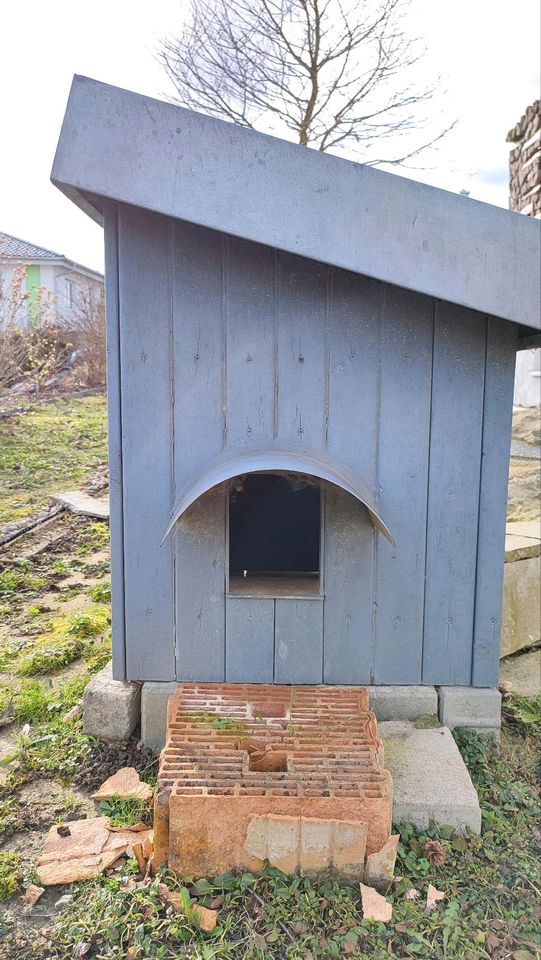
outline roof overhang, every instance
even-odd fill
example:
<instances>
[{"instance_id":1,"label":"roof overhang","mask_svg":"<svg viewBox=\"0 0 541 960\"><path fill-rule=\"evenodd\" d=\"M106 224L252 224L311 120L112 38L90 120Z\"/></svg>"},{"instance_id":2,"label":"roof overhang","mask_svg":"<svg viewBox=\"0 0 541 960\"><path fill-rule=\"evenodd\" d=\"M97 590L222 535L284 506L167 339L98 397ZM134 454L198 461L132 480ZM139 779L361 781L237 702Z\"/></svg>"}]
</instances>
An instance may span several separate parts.
<instances>
[{"instance_id":1,"label":"roof overhang","mask_svg":"<svg viewBox=\"0 0 541 960\"><path fill-rule=\"evenodd\" d=\"M353 496L366 508L373 524L394 547L395 542L388 528L379 514L373 498L361 477L335 458L316 452L290 448L284 444L274 445L259 448L254 446L244 451L233 449L202 470L186 484L174 508L164 539L170 534L176 523L196 501L206 493L227 481L244 474L273 472L299 474L314 477L335 485Z\"/></svg>"},{"instance_id":2,"label":"roof overhang","mask_svg":"<svg viewBox=\"0 0 541 960\"><path fill-rule=\"evenodd\" d=\"M540 329L539 302L541 260L540 223L531 218L272 137L84 77L74 78L52 171L52 181L99 223L104 199L125 203L283 250L515 322L534 331Z\"/></svg>"}]
</instances>

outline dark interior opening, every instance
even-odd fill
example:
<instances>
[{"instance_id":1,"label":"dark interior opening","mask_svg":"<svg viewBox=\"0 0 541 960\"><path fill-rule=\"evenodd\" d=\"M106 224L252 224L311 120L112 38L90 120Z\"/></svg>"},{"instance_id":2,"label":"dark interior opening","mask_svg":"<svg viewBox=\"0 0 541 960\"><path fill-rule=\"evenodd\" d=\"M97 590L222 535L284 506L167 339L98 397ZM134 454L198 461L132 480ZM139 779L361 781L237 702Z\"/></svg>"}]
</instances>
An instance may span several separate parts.
<instances>
[{"instance_id":1,"label":"dark interior opening","mask_svg":"<svg viewBox=\"0 0 541 960\"><path fill-rule=\"evenodd\" d=\"M320 494L319 483L300 475L252 474L237 478L230 491L229 516L229 557L230 591L243 593L258 592L269 594L316 592L319 588L320 550Z\"/></svg>"}]
</instances>

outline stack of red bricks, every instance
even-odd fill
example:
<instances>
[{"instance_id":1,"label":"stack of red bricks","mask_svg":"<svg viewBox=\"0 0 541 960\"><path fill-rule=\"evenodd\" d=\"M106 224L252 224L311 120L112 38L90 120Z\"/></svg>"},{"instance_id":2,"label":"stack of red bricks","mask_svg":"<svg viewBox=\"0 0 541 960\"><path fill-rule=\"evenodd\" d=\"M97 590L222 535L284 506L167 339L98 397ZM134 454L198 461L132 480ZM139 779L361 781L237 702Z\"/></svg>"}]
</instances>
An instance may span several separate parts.
<instances>
[{"instance_id":1,"label":"stack of red bricks","mask_svg":"<svg viewBox=\"0 0 541 960\"><path fill-rule=\"evenodd\" d=\"M324 870L362 877L366 857L379 851L389 841L392 807L392 787L389 773L383 767L383 753L365 688L297 686L207 684L180 684L169 702L166 746L161 755L155 806L155 863L168 861L171 868L188 875L210 876L234 869L259 870L266 860L286 872L318 873Z\"/></svg>"}]
</instances>

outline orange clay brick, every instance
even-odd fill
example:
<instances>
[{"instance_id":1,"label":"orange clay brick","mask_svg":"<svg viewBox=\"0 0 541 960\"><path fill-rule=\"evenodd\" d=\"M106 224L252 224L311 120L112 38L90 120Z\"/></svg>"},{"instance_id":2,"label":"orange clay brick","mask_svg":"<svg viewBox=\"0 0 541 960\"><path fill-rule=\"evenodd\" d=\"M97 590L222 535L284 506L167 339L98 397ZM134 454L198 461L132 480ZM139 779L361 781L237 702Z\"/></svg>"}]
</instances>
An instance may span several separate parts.
<instances>
[{"instance_id":1,"label":"orange clay brick","mask_svg":"<svg viewBox=\"0 0 541 960\"><path fill-rule=\"evenodd\" d=\"M291 687L268 685L192 683L179 685L169 702L166 744L161 754L155 805L156 835L155 865L168 860L171 868L182 873L211 876L232 869L260 869L264 861L246 849L246 839L254 817L290 818L297 823L306 819L305 834L318 832L318 843L303 852L301 827L297 842L279 866L287 873L300 868L312 873L340 862L325 846L323 835L336 836L323 822L340 821L366 825L366 854L375 853L388 841L391 827L392 787L390 775L383 767L383 752L365 688L311 686ZM351 873L352 866L346 853L344 864Z\"/></svg>"}]
</instances>

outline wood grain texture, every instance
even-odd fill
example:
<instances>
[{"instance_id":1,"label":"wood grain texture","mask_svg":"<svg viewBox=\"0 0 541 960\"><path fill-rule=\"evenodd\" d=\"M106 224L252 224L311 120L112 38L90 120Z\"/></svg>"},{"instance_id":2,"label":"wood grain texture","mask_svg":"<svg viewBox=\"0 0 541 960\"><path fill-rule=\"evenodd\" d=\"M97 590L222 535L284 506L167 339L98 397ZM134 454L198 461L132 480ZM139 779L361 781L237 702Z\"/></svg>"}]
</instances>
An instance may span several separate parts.
<instances>
[{"instance_id":1,"label":"wood grain texture","mask_svg":"<svg viewBox=\"0 0 541 960\"><path fill-rule=\"evenodd\" d=\"M481 452L486 334L486 321L481 317L472 325L466 310L450 304L437 303L435 319L427 529L423 675L423 683L467 686L471 681Z\"/></svg>"},{"instance_id":2,"label":"wood grain texture","mask_svg":"<svg viewBox=\"0 0 541 960\"><path fill-rule=\"evenodd\" d=\"M324 569L324 656L323 679L325 683L344 684L369 683L371 674L372 600L374 528L364 507L348 494L331 484L327 484L325 491Z\"/></svg>"},{"instance_id":3,"label":"wood grain texture","mask_svg":"<svg viewBox=\"0 0 541 960\"><path fill-rule=\"evenodd\" d=\"M199 470L219 454L223 447L225 427L225 412L224 408L225 380L224 364L225 336L223 258L224 238L212 231L182 223L174 223L173 246L173 300L174 322L173 340L174 362L174 428L176 496L185 483Z\"/></svg>"},{"instance_id":4,"label":"wood grain texture","mask_svg":"<svg viewBox=\"0 0 541 960\"><path fill-rule=\"evenodd\" d=\"M497 318L488 318L483 428L476 585L472 682L474 686L487 687L497 686L499 677L499 665L508 479L507 480L512 424L512 410L517 333L516 327Z\"/></svg>"},{"instance_id":5,"label":"wood grain texture","mask_svg":"<svg viewBox=\"0 0 541 960\"><path fill-rule=\"evenodd\" d=\"M189 681L223 681L225 677L225 611L226 565L225 530L226 496L224 491L216 490L208 493L191 507L176 526L176 645L177 679Z\"/></svg>"},{"instance_id":6,"label":"wood grain texture","mask_svg":"<svg viewBox=\"0 0 541 960\"><path fill-rule=\"evenodd\" d=\"M274 599L238 598L228 597L226 601L226 681L233 683L240 682L273 683L274 636Z\"/></svg>"},{"instance_id":7,"label":"wood grain texture","mask_svg":"<svg viewBox=\"0 0 541 960\"><path fill-rule=\"evenodd\" d=\"M375 621L373 682L383 684L420 683L422 674L424 583L430 423L430 403L432 370L433 304L429 299L397 288L385 287L381 330L380 368L381 372L378 441L378 505L396 540L395 549L382 537L378 535L375 577Z\"/></svg>"},{"instance_id":8,"label":"wood grain texture","mask_svg":"<svg viewBox=\"0 0 541 960\"><path fill-rule=\"evenodd\" d=\"M172 327L170 259L171 223L165 218L128 207L119 209L120 348L122 383L122 455L123 465L126 634L129 638L126 661L127 675L130 679L170 680L175 674L173 549L170 541L160 545L173 505L171 350Z\"/></svg>"},{"instance_id":9,"label":"wood grain texture","mask_svg":"<svg viewBox=\"0 0 541 960\"><path fill-rule=\"evenodd\" d=\"M328 269L322 265L290 255L280 255L278 263L278 290L277 375L278 379L277 402L277 434L280 439L320 447L324 442L326 419L326 331Z\"/></svg>"},{"instance_id":10,"label":"wood grain texture","mask_svg":"<svg viewBox=\"0 0 541 960\"><path fill-rule=\"evenodd\" d=\"M118 244L118 223L117 206L111 203L106 205L104 213L105 251L105 266L107 285L106 312L107 396L108 428L110 529L112 613L112 662L114 679L126 680L126 664L124 555L123 512L122 429L122 404L120 358L120 328Z\"/></svg>"},{"instance_id":11,"label":"wood grain texture","mask_svg":"<svg viewBox=\"0 0 541 960\"><path fill-rule=\"evenodd\" d=\"M280 684L318 684L323 682L322 660L323 656L323 603L319 600L297 600L275 599L274 682Z\"/></svg>"},{"instance_id":12,"label":"wood grain texture","mask_svg":"<svg viewBox=\"0 0 541 960\"><path fill-rule=\"evenodd\" d=\"M274 347L275 303L275 254L273 250L231 238L227 242L226 272L227 332L226 394L226 436L228 445L237 447L249 443L273 439L275 388Z\"/></svg>"}]
</instances>

